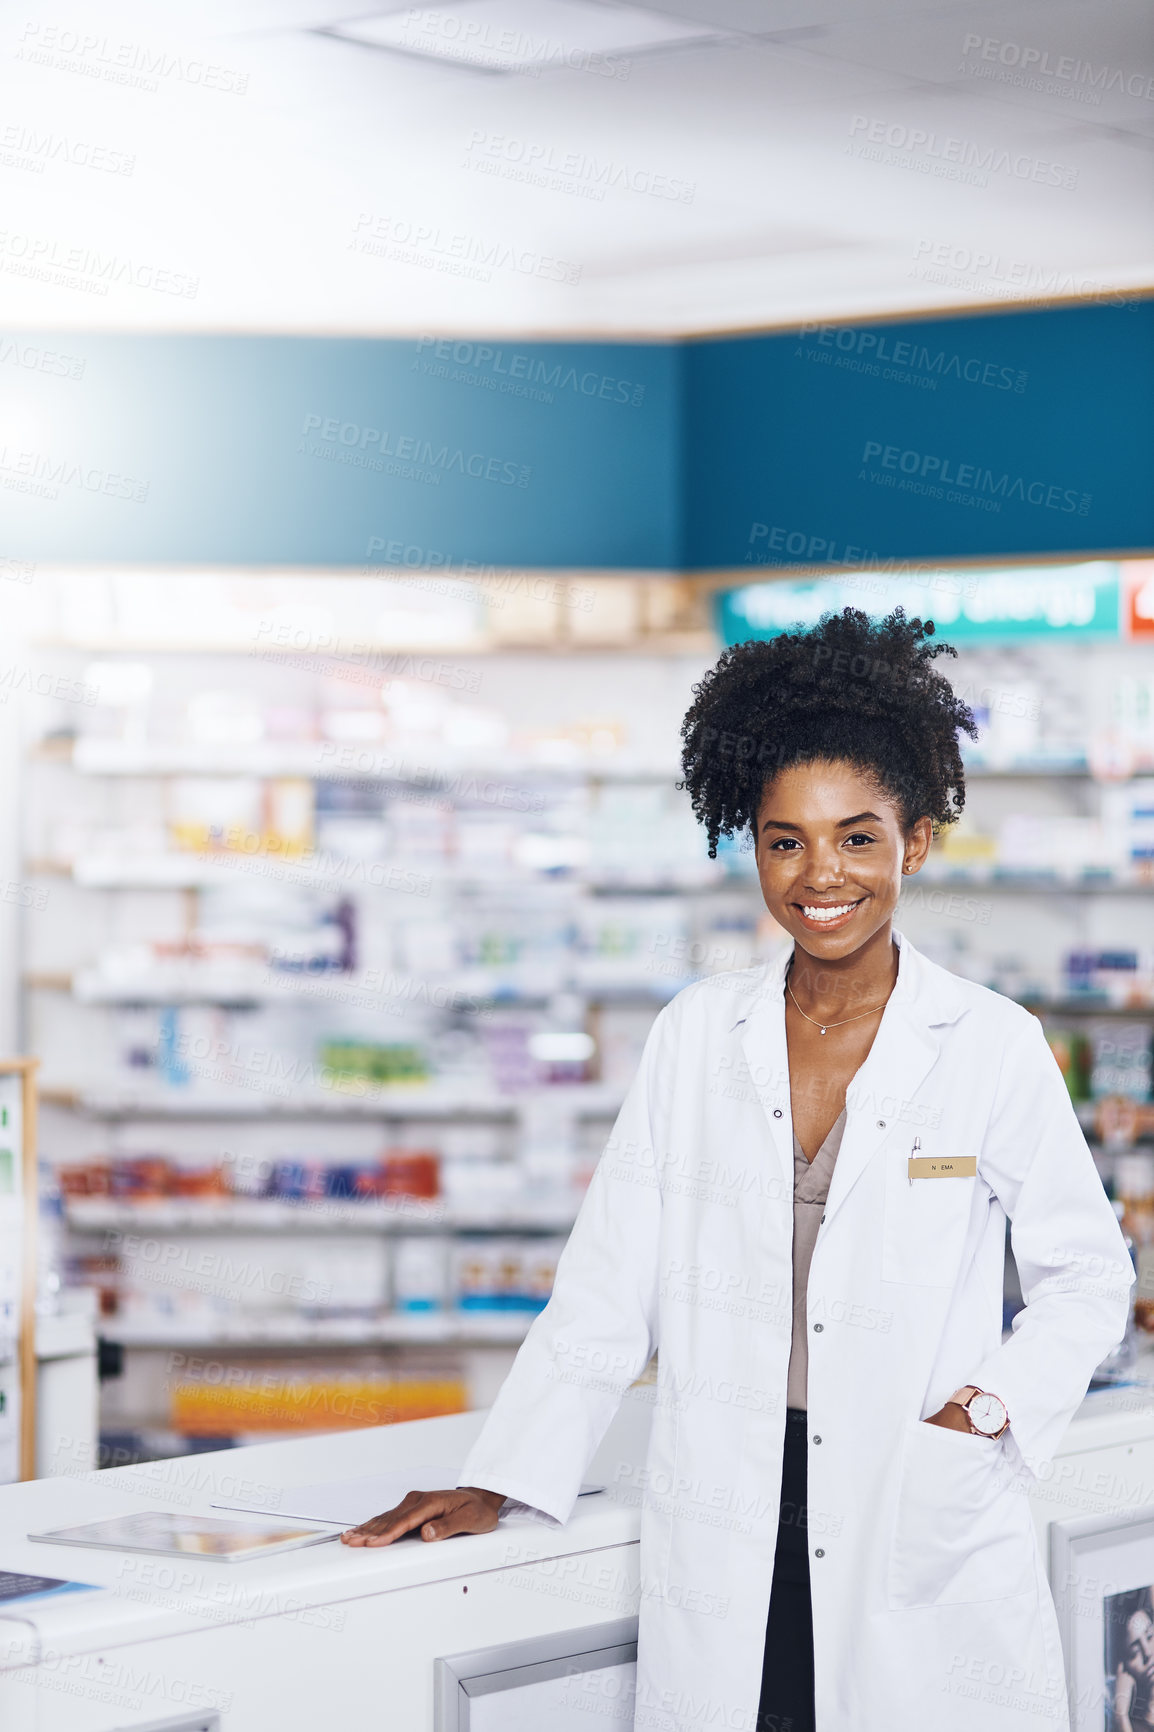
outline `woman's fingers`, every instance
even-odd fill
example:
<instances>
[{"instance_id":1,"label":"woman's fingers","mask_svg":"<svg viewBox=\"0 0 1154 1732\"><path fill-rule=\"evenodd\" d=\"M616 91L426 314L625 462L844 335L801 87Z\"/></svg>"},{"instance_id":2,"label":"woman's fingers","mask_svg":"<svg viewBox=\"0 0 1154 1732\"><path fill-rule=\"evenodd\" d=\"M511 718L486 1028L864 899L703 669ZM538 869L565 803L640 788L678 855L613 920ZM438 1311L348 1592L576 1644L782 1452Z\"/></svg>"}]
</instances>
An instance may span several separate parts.
<instances>
[{"instance_id":1,"label":"woman's fingers","mask_svg":"<svg viewBox=\"0 0 1154 1732\"><path fill-rule=\"evenodd\" d=\"M387 1544L418 1527L432 1514L440 1513L443 1504L436 1493L409 1491L397 1506L345 1532L341 1537L345 1543L354 1545Z\"/></svg>"},{"instance_id":2,"label":"woman's fingers","mask_svg":"<svg viewBox=\"0 0 1154 1732\"><path fill-rule=\"evenodd\" d=\"M410 1491L398 1506L342 1534L342 1542L354 1546L378 1546L390 1544L406 1534L419 1530L422 1540L433 1541L459 1534L491 1531L496 1526L497 1516L492 1504L468 1489L434 1492Z\"/></svg>"}]
</instances>

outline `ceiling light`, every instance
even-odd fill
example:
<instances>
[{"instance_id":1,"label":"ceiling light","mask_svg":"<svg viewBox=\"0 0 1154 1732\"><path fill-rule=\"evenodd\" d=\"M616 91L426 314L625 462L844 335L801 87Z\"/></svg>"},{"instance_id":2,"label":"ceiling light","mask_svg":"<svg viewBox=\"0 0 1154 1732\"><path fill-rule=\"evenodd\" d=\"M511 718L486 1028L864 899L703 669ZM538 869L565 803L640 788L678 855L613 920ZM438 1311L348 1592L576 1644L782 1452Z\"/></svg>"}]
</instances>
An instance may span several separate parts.
<instances>
[{"instance_id":1,"label":"ceiling light","mask_svg":"<svg viewBox=\"0 0 1154 1732\"><path fill-rule=\"evenodd\" d=\"M589 0L461 0L444 7L408 7L398 11L371 14L323 27L322 31L363 45L414 54L490 72L538 74L541 70L570 68L612 78L627 78L630 60L641 54L717 40L726 34L706 25L665 17L640 7L597 4Z\"/></svg>"}]
</instances>

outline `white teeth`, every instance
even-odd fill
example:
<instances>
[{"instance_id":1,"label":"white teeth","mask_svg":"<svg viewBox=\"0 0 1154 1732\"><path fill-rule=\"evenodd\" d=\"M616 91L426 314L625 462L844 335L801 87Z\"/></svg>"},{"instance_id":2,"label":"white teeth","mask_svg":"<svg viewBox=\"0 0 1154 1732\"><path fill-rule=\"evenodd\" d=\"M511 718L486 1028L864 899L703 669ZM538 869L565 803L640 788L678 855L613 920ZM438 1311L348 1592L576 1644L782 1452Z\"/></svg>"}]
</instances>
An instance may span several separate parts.
<instances>
[{"instance_id":1,"label":"white teeth","mask_svg":"<svg viewBox=\"0 0 1154 1732\"><path fill-rule=\"evenodd\" d=\"M828 923L849 912L857 904L851 903L840 905L833 905L803 906L803 912L807 918L815 921Z\"/></svg>"}]
</instances>

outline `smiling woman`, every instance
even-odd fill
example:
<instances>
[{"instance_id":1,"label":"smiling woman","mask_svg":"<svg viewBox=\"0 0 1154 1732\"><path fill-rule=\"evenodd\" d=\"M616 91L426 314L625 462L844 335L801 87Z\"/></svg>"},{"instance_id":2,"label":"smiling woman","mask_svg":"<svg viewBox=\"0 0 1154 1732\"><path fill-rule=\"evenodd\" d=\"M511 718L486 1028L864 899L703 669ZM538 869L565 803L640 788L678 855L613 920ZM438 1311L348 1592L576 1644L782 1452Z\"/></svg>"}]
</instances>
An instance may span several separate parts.
<instances>
[{"instance_id":1,"label":"smiling woman","mask_svg":"<svg viewBox=\"0 0 1154 1732\"><path fill-rule=\"evenodd\" d=\"M934 626L896 611L880 622L848 608L823 618L813 630L733 646L701 682L683 725L685 782L714 854L719 836L750 826L765 907L795 943L785 975L785 1020L795 1171L792 1258L794 1317L786 1384L787 1422L783 1453L782 1512L807 1510L806 1416L808 1376L807 1298L810 1269L845 1128L847 1094L873 1048L900 966L892 926L904 876L918 872L928 854L934 831L957 819L965 801L958 731L975 732L973 717L932 662L953 649L931 640ZM805 1517L780 1518L763 1669L761 1723L813 1726L813 1639ZM929 1418L940 1427L969 1430L970 1420L958 1402L948 1402Z\"/></svg>"},{"instance_id":2,"label":"smiling woman","mask_svg":"<svg viewBox=\"0 0 1154 1732\"><path fill-rule=\"evenodd\" d=\"M700 684L683 728L685 784L710 840L750 827L765 904L793 944L766 965L700 981L662 1011L561 1261L551 1301L535 1322L454 1490L417 1493L345 1537L349 1545L384 1545L414 1530L427 1540L492 1529L512 1501L547 1520L566 1521L588 1462L624 1392L659 1348L658 1390L643 1482L636 1726L690 1732L717 1724L767 1732L889 1727L894 1732L1025 1732L1040 1720L1062 1732L1064 1691L1057 1629L1021 1484L1044 1472L1096 1365L1124 1330L1131 1271L1124 1244L1038 1022L1017 1004L927 962L892 926L901 886L965 801L958 733L975 729L971 714L936 668L932 627L897 611L878 623L849 608L808 631L732 648ZM1000 1336L1006 1218L1027 1303L1008 1342ZM1036 1696L983 1701L978 1719L965 1679L1011 1674L1036 1680ZM711 1621L690 1610L690 1592L723 1598L728 1615ZM724 1273L733 1302L711 1304L707 1274Z\"/></svg>"}]
</instances>

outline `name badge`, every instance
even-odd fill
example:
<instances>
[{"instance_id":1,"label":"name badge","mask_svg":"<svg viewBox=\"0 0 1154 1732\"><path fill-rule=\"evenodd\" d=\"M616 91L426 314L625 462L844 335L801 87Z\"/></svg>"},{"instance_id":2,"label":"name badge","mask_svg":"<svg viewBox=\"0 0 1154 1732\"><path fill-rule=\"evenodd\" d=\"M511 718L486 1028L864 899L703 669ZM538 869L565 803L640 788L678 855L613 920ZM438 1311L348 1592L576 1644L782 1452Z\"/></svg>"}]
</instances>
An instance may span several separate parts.
<instances>
[{"instance_id":1,"label":"name badge","mask_svg":"<svg viewBox=\"0 0 1154 1732\"><path fill-rule=\"evenodd\" d=\"M962 1177L975 1177L977 1172L977 1156L939 1157L910 1155L908 1163L908 1180Z\"/></svg>"}]
</instances>

